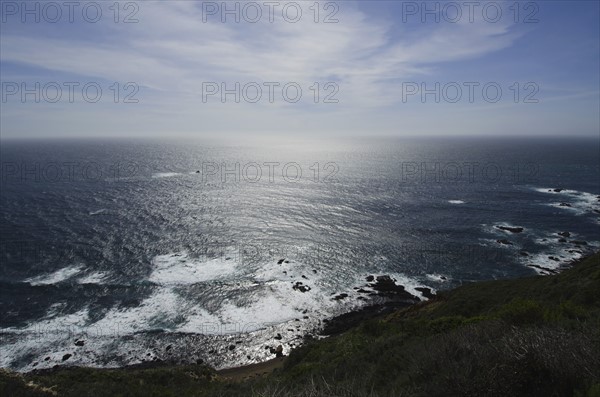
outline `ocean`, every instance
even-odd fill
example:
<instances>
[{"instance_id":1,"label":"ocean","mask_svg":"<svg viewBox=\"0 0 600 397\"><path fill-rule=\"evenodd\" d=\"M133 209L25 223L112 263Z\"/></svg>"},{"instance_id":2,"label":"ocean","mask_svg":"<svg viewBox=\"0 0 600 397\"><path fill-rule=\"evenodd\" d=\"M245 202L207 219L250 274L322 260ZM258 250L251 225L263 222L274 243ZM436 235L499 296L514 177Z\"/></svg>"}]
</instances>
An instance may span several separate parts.
<instances>
[{"instance_id":1,"label":"ocean","mask_svg":"<svg viewBox=\"0 0 600 397\"><path fill-rule=\"evenodd\" d=\"M334 143L313 139L289 143L276 139L239 143L193 140L61 140L1 141L0 240L0 366L22 371L65 365L115 367L152 361L203 362L222 368L263 361L273 357L272 349L282 344L284 354L322 327L326 319L370 304L358 288L368 288L367 276L388 275L413 295L426 300L419 286L438 291L474 281L551 274L600 247L600 146L598 140L534 138L462 138L344 139Z\"/></svg>"}]
</instances>

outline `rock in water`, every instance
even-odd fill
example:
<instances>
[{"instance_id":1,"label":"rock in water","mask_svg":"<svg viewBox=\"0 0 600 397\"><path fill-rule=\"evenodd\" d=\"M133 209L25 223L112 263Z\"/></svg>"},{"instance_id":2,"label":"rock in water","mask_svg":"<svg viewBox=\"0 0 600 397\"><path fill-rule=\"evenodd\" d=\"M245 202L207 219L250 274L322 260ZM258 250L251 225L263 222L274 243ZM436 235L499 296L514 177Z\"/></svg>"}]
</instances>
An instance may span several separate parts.
<instances>
[{"instance_id":1,"label":"rock in water","mask_svg":"<svg viewBox=\"0 0 600 397\"><path fill-rule=\"evenodd\" d=\"M508 231L514 233L520 233L525 229L522 227L517 227L499 226L494 226L497 228L501 230Z\"/></svg>"},{"instance_id":2,"label":"rock in water","mask_svg":"<svg viewBox=\"0 0 600 397\"><path fill-rule=\"evenodd\" d=\"M434 298L435 296L435 294L433 294L430 288L422 287L417 287L414 289L421 292L425 298L430 299Z\"/></svg>"},{"instance_id":3,"label":"rock in water","mask_svg":"<svg viewBox=\"0 0 600 397\"><path fill-rule=\"evenodd\" d=\"M587 242L585 241L575 240L573 240L570 242L576 245L587 245Z\"/></svg>"},{"instance_id":4,"label":"rock in water","mask_svg":"<svg viewBox=\"0 0 600 397\"><path fill-rule=\"evenodd\" d=\"M419 301L420 299L412 294L408 293L402 285L397 285L391 277L386 275L376 277L376 283L370 284L373 289L378 292L380 296L384 296L390 298L398 298L410 300L414 300Z\"/></svg>"},{"instance_id":5,"label":"rock in water","mask_svg":"<svg viewBox=\"0 0 600 397\"><path fill-rule=\"evenodd\" d=\"M301 282L297 282L293 285L293 289L304 293L310 291L310 287L306 285L305 285Z\"/></svg>"},{"instance_id":6,"label":"rock in water","mask_svg":"<svg viewBox=\"0 0 600 397\"><path fill-rule=\"evenodd\" d=\"M279 344L275 350L276 357L283 357L283 346Z\"/></svg>"}]
</instances>

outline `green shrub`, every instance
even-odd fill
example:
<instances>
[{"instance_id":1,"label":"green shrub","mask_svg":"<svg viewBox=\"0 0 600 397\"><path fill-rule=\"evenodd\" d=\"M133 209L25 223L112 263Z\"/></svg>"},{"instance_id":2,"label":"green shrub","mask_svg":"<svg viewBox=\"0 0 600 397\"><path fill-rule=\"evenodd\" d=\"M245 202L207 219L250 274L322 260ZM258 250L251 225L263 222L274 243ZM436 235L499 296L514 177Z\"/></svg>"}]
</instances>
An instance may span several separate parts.
<instances>
[{"instance_id":1,"label":"green shrub","mask_svg":"<svg viewBox=\"0 0 600 397\"><path fill-rule=\"evenodd\" d=\"M588 389L586 393L581 396L584 397L600 397L600 383L593 385Z\"/></svg>"},{"instance_id":2,"label":"green shrub","mask_svg":"<svg viewBox=\"0 0 600 397\"><path fill-rule=\"evenodd\" d=\"M519 325L541 323L544 319L544 308L536 301L529 299L515 298L509 303L502 306L498 311L498 317L512 324Z\"/></svg>"}]
</instances>

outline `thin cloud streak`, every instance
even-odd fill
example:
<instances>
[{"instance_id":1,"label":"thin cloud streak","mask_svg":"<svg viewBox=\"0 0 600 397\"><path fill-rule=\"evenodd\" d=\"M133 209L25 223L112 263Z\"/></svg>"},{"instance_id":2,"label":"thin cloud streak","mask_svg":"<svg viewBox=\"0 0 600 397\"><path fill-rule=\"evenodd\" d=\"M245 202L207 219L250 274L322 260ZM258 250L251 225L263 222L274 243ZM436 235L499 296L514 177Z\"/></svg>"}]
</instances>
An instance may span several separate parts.
<instances>
[{"instance_id":1,"label":"thin cloud streak","mask_svg":"<svg viewBox=\"0 0 600 397\"><path fill-rule=\"evenodd\" d=\"M198 93L202 86L202 82L293 81L307 86L316 81L334 81L345 88L344 104L361 106L389 104L398 88L391 81L423 74L430 75L432 70L428 65L476 57L509 46L519 35L510 32L509 26L498 24L458 24L451 26L437 25L416 42L402 41L392 43L389 37L390 26L375 23L358 10L350 8L344 12L339 24L316 24L310 19L306 18L295 24L277 20L271 24L267 22L252 25L245 36L240 36L235 24L203 23L197 6L192 1L154 4L145 12L143 20L117 41L96 43L75 40L19 37L8 34L3 37L3 60L76 75L113 81L134 80L144 87L163 92ZM110 24L114 30L123 30L118 24Z\"/></svg>"},{"instance_id":2,"label":"thin cloud streak","mask_svg":"<svg viewBox=\"0 0 600 397\"><path fill-rule=\"evenodd\" d=\"M446 125L444 115L457 110L461 113L468 109L510 109L517 105L502 102L492 106L483 103L439 104L407 104L402 101L403 82L453 82L458 69L475 61L490 66L493 58L504 51L509 60L512 49L538 26L518 27L509 18L493 24L485 21L412 25L371 15L354 3L340 2L339 23L314 23L308 8L313 2L303 3L306 17L297 23L287 23L279 13L271 24L265 18L258 23L221 23L211 19L203 24L201 3L186 1L141 3L138 24L105 23L101 26L52 26L56 34L42 35L39 26L31 30L2 28L0 61L3 65L3 81L54 81L60 76L68 76L64 80L115 82L135 82L140 87L138 104L86 103L78 97L76 103L6 104L2 122L4 133L20 134L41 129L55 132L93 130L100 133L129 128L137 134L160 133L166 130L209 132L214 131L283 131L294 133L310 128L319 132L352 130L369 132L374 129L387 133L440 132ZM216 95L206 104L201 97L204 82L224 83L231 89L235 83L296 82L303 88L302 101L290 104L278 97L274 104L264 100L254 103L222 103ZM337 104L314 103L310 88L315 83L335 82L339 88ZM447 129L464 131L473 126L487 123L451 118L458 125ZM573 97L549 98L553 101L584 98L582 91L574 89ZM498 81L517 81L517 77L501 75ZM52 110L69 115L64 123L65 116L50 116ZM511 118L498 114L497 119L510 122ZM561 87L569 86L569 82L558 82ZM536 76L527 75L523 83Z\"/></svg>"}]
</instances>

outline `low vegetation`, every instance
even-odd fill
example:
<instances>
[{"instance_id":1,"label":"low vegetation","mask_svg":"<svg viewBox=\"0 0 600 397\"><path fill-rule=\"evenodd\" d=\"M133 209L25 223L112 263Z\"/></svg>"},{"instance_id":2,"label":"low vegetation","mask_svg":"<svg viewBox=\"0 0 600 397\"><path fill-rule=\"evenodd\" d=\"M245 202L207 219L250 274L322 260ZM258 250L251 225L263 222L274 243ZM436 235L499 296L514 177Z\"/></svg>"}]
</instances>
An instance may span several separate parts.
<instances>
[{"instance_id":1,"label":"low vegetation","mask_svg":"<svg viewBox=\"0 0 600 397\"><path fill-rule=\"evenodd\" d=\"M538 396L600 397L600 254L596 254L558 275L476 283L441 293L434 299L361 324L344 333L321 340L310 341L290 354L282 367L267 376L242 382L234 382L224 379L211 369L203 366L175 366L147 369L103 369L64 368L21 375L5 371L0 372L0 394L4 396L245 396Z\"/></svg>"}]
</instances>

